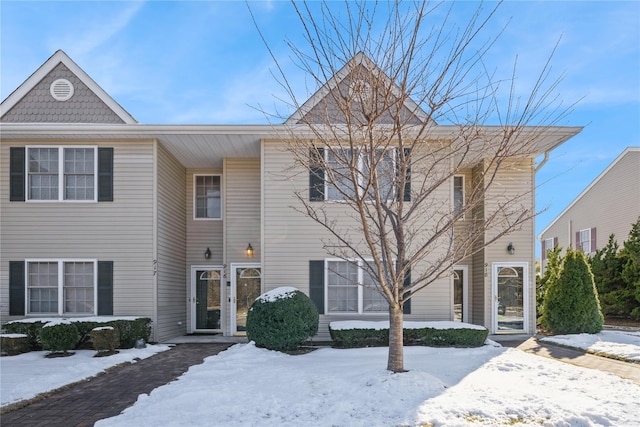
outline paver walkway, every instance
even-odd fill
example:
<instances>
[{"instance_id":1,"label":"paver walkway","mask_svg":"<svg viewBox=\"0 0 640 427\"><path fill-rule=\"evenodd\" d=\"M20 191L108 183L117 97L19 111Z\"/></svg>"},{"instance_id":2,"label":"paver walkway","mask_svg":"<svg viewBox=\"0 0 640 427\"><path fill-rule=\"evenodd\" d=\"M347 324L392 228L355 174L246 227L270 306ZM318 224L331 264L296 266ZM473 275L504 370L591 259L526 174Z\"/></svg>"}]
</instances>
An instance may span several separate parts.
<instances>
[{"instance_id":1,"label":"paver walkway","mask_svg":"<svg viewBox=\"0 0 640 427\"><path fill-rule=\"evenodd\" d=\"M526 352L572 364L578 366L609 372L623 378L631 380L640 385L640 364L636 363L627 362L590 354L580 350L568 348L537 340L533 337L523 341L503 341L499 342L504 346L514 347Z\"/></svg>"},{"instance_id":2,"label":"paver walkway","mask_svg":"<svg viewBox=\"0 0 640 427\"><path fill-rule=\"evenodd\" d=\"M98 420L115 416L135 402L140 394L148 394L154 389L174 380L188 370L190 366L200 364L205 357L216 354L232 345L231 343L210 343L206 344L179 344L167 351L162 352L133 364L123 366L54 394L25 407L0 416L0 424L4 427L18 427L22 426L37 427L53 427L92 426Z\"/></svg>"}]
</instances>

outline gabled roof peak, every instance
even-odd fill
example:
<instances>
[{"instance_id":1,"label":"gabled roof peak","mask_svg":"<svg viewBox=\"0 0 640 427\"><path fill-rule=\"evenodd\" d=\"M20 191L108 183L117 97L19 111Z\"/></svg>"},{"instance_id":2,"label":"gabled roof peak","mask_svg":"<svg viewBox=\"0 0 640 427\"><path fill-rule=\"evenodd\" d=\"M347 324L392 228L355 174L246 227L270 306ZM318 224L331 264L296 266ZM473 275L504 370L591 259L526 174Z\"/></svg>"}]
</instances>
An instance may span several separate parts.
<instances>
[{"instance_id":1,"label":"gabled roof peak","mask_svg":"<svg viewBox=\"0 0 640 427\"><path fill-rule=\"evenodd\" d=\"M61 63L72 73L104 103L116 115L126 124L134 124L138 122L105 91L60 48L48 59L0 104L0 119L17 104L39 83L47 76ZM66 90L73 90L73 88L69 88Z\"/></svg>"}]
</instances>

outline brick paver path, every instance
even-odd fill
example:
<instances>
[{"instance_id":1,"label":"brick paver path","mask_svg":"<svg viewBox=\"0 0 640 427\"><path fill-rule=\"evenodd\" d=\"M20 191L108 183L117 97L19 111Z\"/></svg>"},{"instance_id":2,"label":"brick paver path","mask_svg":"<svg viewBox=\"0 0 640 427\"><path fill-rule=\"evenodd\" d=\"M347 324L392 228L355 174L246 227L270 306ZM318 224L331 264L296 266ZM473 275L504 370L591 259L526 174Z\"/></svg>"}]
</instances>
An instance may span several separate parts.
<instances>
[{"instance_id":1,"label":"brick paver path","mask_svg":"<svg viewBox=\"0 0 640 427\"><path fill-rule=\"evenodd\" d=\"M0 416L0 424L4 427L18 427L22 426L37 427L51 427L92 426L98 420L118 415L122 411L136 402L138 396L143 393L148 394L155 388L174 380L188 370L190 366L200 364L205 357L216 354L232 345L227 343L208 343L206 344L178 344L173 348L133 364L127 365L83 382L19 409Z\"/></svg>"},{"instance_id":2,"label":"brick paver path","mask_svg":"<svg viewBox=\"0 0 640 427\"><path fill-rule=\"evenodd\" d=\"M515 347L526 352L572 364L579 366L603 371L612 373L622 378L629 379L640 385L640 364L636 363L626 362L587 353L583 351L559 346L548 342L540 341L535 338L530 338L525 341L511 342L501 342L502 345Z\"/></svg>"}]
</instances>

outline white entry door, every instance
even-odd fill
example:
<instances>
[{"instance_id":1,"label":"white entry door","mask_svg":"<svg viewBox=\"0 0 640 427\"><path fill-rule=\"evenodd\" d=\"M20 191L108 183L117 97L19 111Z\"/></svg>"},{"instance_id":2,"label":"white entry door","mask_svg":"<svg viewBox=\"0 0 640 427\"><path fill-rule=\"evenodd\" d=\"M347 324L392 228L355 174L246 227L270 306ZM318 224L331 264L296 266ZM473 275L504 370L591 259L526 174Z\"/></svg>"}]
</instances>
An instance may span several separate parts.
<instances>
[{"instance_id":1,"label":"white entry door","mask_svg":"<svg viewBox=\"0 0 640 427\"><path fill-rule=\"evenodd\" d=\"M528 289L528 263L494 263L492 275L493 301L493 319L494 333L522 333L527 331L528 327L528 305L529 300Z\"/></svg>"},{"instance_id":2,"label":"white entry door","mask_svg":"<svg viewBox=\"0 0 640 427\"><path fill-rule=\"evenodd\" d=\"M246 334L246 322L248 311L255 300L262 293L261 278L261 264L231 264L230 273L231 273L230 306L230 331L232 335L241 335Z\"/></svg>"},{"instance_id":3,"label":"white entry door","mask_svg":"<svg viewBox=\"0 0 640 427\"><path fill-rule=\"evenodd\" d=\"M201 267L192 267L191 312L191 331L196 332L218 332L222 331L224 318L223 313L224 289L223 282L223 272L221 268Z\"/></svg>"}]
</instances>

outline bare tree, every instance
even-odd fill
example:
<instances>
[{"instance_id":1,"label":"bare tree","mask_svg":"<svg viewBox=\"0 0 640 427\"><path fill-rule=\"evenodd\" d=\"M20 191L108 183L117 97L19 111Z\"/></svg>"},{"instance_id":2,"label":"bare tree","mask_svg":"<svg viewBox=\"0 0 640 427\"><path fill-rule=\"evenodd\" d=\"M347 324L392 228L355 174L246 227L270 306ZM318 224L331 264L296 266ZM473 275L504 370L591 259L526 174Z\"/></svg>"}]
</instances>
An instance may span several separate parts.
<instances>
[{"instance_id":1,"label":"bare tree","mask_svg":"<svg viewBox=\"0 0 640 427\"><path fill-rule=\"evenodd\" d=\"M273 54L280 73L277 78L292 100L290 106L298 112L286 120L289 129L288 146L300 170L311 171L311 187L295 192L300 203L296 209L323 227L329 237L322 243L327 254L360 265L371 280L361 284L381 294L387 302L390 323L388 369L394 372L403 372L403 306L418 291L451 274L453 266L534 219L533 188L515 194L497 187L497 178L539 152L541 141L562 140L555 125L568 111L553 97L559 80L549 81L550 66L548 61L525 97L516 93L516 66L507 81L497 79L484 63L500 33L484 37L499 5L493 3L488 11L480 4L461 26L455 20L456 2L377 3L348 1L338 13L334 3L312 4L292 2L309 44L303 48L289 43L296 64L321 88L320 97L300 103L288 77ZM467 186L465 204L455 206L451 197L453 175L462 169L473 169L473 178ZM501 98L506 84L506 97Z\"/></svg>"}]
</instances>

